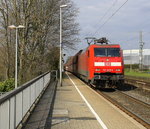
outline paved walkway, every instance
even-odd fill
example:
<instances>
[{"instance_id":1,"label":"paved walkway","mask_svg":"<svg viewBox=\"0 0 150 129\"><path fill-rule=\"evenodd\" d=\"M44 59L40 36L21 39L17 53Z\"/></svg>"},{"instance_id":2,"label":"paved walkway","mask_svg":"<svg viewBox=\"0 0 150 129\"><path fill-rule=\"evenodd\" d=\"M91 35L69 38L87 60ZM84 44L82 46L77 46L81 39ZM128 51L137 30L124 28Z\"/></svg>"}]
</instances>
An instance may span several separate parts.
<instances>
[{"instance_id":1,"label":"paved walkway","mask_svg":"<svg viewBox=\"0 0 150 129\"><path fill-rule=\"evenodd\" d=\"M56 83L58 82L52 82L52 84L51 82L43 95L39 101L35 108L31 114L31 115L26 123L26 125L22 128L27 129L44 129L46 124L47 119L50 115L53 107L53 102L55 93Z\"/></svg>"},{"instance_id":2,"label":"paved walkway","mask_svg":"<svg viewBox=\"0 0 150 129\"><path fill-rule=\"evenodd\" d=\"M58 83L56 94L56 97L55 94L55 86L53 85L48 87L35 109L31 115L25 127L25 129L145 129L144 127L129 116L127 115L119 109L106 100L101 96L94 91L72 74L68 73L69 76L65 75L63 79L63 84L61 88Z\"/></svg>"},{"instance_id":3,"label":"paved walkway","mask_svg":"<svg viewBox=\"0 0 150 129\"><path fill-rule=\"evenodd\" d=\"M55 100L53 114L52 118L51 129L102 129L96 119L90 111L86 104L82 99L79 94L76 90L72 83L68 78L67 75L63 80L63 85L62 87L58 86Z\"/></svg>"},{"instance_id":4,"label":"paved walkway","mask_svg":"<svg viewBox=\"0 0 150 129\"><path fill-rule=\"evenodd\" d=\"M63 85L62 87L58 86L55 100L53 113L52 118L51 129L103 129L133 129L143 129L145 128L133 119L124 113L119 109L106 100L86 85L76 77L71 74L69 74L69 75L72 80L72 82L66 75L63 81ZM80 96L79 91L83 95L82 97ZM87 103L90 104L87 107ZM84 102L87 100L87 102L88 103ZM83 96L85 100L83 100ZM93 114L93 112L95 113L97 114ZM79 92L77 90L78 88ZM93 109L94 111L91 110Z\"/></svg>"}]
</instances>

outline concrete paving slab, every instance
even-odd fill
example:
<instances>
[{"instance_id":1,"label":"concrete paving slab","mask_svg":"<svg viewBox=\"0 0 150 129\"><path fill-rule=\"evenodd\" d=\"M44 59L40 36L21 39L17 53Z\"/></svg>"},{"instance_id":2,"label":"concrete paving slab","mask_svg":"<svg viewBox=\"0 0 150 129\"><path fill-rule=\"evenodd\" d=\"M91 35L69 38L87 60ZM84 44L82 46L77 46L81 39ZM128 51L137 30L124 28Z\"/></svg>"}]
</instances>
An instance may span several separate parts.
<instances>
[{"instance_id":1,"label":"concrete paving slab","mask_svg":"<svg viewBox=\"0 0 150 129\"><path fill-rule=\"evenodd\" d=\"M49 116L49 114L52 109L51 107L55 91L56 86L55 83L57 82L54 82L50 84L41 98L36 106L34 110L31 114L28 120L24 126L22 127L25 129L44 129L46 124L47 119Z\"/></svg>"},{"instance_id":2,"label":"concrete paving slab","mask_svg":"<svg viewBox=\"0 0 150 129\"><path fill-rule=\"evenodd\" d=\"M90 89L87 85L74 76L75 75L69 74L70 78L72 79L72 81L68 78L68 76L66 75L63 77L63 84L62 87L59 85L59 82L57 88L56 96L54 95L54 98L55 98L54 103L52 101L53 95L51 93L52 90L54 90L54 87L48 87L35 109L25 127L24 127L25 129L145 129L146 128L139 124L140 124L103 98L103 97L98 94L96 92ZM105 125L106 125L106 128L103 127L102 124L101 125L93 111L91 109L92 108ZM91 108L88 107L87 102L90 104ZM81 92L81 94L79 94L78 90ZM84 97L87 100L87 102L83 98ZM81 94L83 95L83 97L81 97ZM74 85L76 85L76 87Z\"/></svg>"},{"instance_id":3,"label":"concrete paving slab","mask_svg":"<svg viewBox=\"0 0 150 129\"><path fill-rule=\"evenodd\" d=\"M109 129L144 129L146 128L132 118L119 109L101 96L92 89L89 87L83 82L73 75L71 74L69 74L73 82L82 94L86 99L90 105L92 105L93 110L94 110Z\"/></svg>"},{"instance_id":4,"label":"concrete paving slab","mask_svg":"<svg viewBox=\"0 0 150 129\"><path fill-rule=\"evenodd\" d=\"M54 111L52 115L52 118L48 118L52 120L51 124L51 129L102 129L102 128L99 124L94 116L90 111L86 104L82 99L70 81L66 75L66 79L64 76L63 82L63 86L61 88L58 83L57 89L55 101L54 106Z\"/></svg>"}]
</instances>

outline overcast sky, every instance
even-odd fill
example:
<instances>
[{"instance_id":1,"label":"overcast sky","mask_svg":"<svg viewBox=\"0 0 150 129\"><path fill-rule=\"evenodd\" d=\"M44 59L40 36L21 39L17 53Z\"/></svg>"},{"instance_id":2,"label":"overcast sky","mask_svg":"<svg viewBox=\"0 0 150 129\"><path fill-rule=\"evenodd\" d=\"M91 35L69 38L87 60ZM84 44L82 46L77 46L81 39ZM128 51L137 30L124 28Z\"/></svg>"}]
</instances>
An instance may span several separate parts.
<instances>
[{"instance_id":1,"label":"overcast sky","mask_svg":"<svg viewBox=\"0 0 150 129\"><path fill-rule=\"evenodd\" d=\"M78 9L79 7L79 14L77 20L79 22L81 30L80 33L80 39L81 41L77 47L77 48L76 52L82 48L84 48L87 46L86 42L87 41L83 39L88 36L93 36L97 38L103 37L107 37L110 41L113 44L119 44L121 45L123 49L138 49L139 47L139 31L143 31L143 40L145 43L144 48L150 48L150 0L129 0L103 27L101 27L107 20L107 19L111 17L119 7L121 7L126 0L73 0L73 1Z\"/></svg>"}]
</instances>

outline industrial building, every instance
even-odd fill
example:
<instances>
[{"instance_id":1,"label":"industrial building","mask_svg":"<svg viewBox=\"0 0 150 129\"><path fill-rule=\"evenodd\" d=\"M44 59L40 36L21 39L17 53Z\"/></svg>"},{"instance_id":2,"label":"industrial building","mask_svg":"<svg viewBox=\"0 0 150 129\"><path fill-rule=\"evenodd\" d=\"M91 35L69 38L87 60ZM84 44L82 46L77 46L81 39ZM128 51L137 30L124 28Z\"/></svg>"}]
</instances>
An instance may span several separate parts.
<instances>
[{"instance_id":1,"label":"industrial building","mask_svg":"<svg viewBox=\"0 0 150 129\"><path fill-rule=\"evenodd\" d=\"M133 49L129 50L123 50L124 62L126 64L139 64L140 61L138 60L140 60L139 51L138 49ZM142 62L143 68L146 68L150 69L150 49L143 49L143 53Z\"/></svg>"}]
</instances>

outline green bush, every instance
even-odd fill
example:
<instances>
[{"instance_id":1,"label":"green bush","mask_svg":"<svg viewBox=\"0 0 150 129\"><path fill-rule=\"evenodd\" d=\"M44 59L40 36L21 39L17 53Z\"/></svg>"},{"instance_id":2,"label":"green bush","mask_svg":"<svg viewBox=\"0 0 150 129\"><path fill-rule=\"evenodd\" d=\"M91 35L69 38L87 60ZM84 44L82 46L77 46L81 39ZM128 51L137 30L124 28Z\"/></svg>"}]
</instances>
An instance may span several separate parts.
<instances>
[{"instance_id":1,"label":"green bush","mask_svg":"<svg viewBox=\"0 0 150 129\"><path fill-rule=\"evenodd\" d=\"M0 82L0 92L4 92L4 83L2 82Z\"/></svg>"},{"instance_id":2,"label":"green bush","mask_svg":"<svg viewBox=\"0 0 150 129\"><path fill-rule=\"evenodd\" d=\"M9 78L11 79L8 79L2 82L0 82L0 92L7 92L13 90L15 87L15 82L14 78Z\"/></svg>"}]
</instances>

